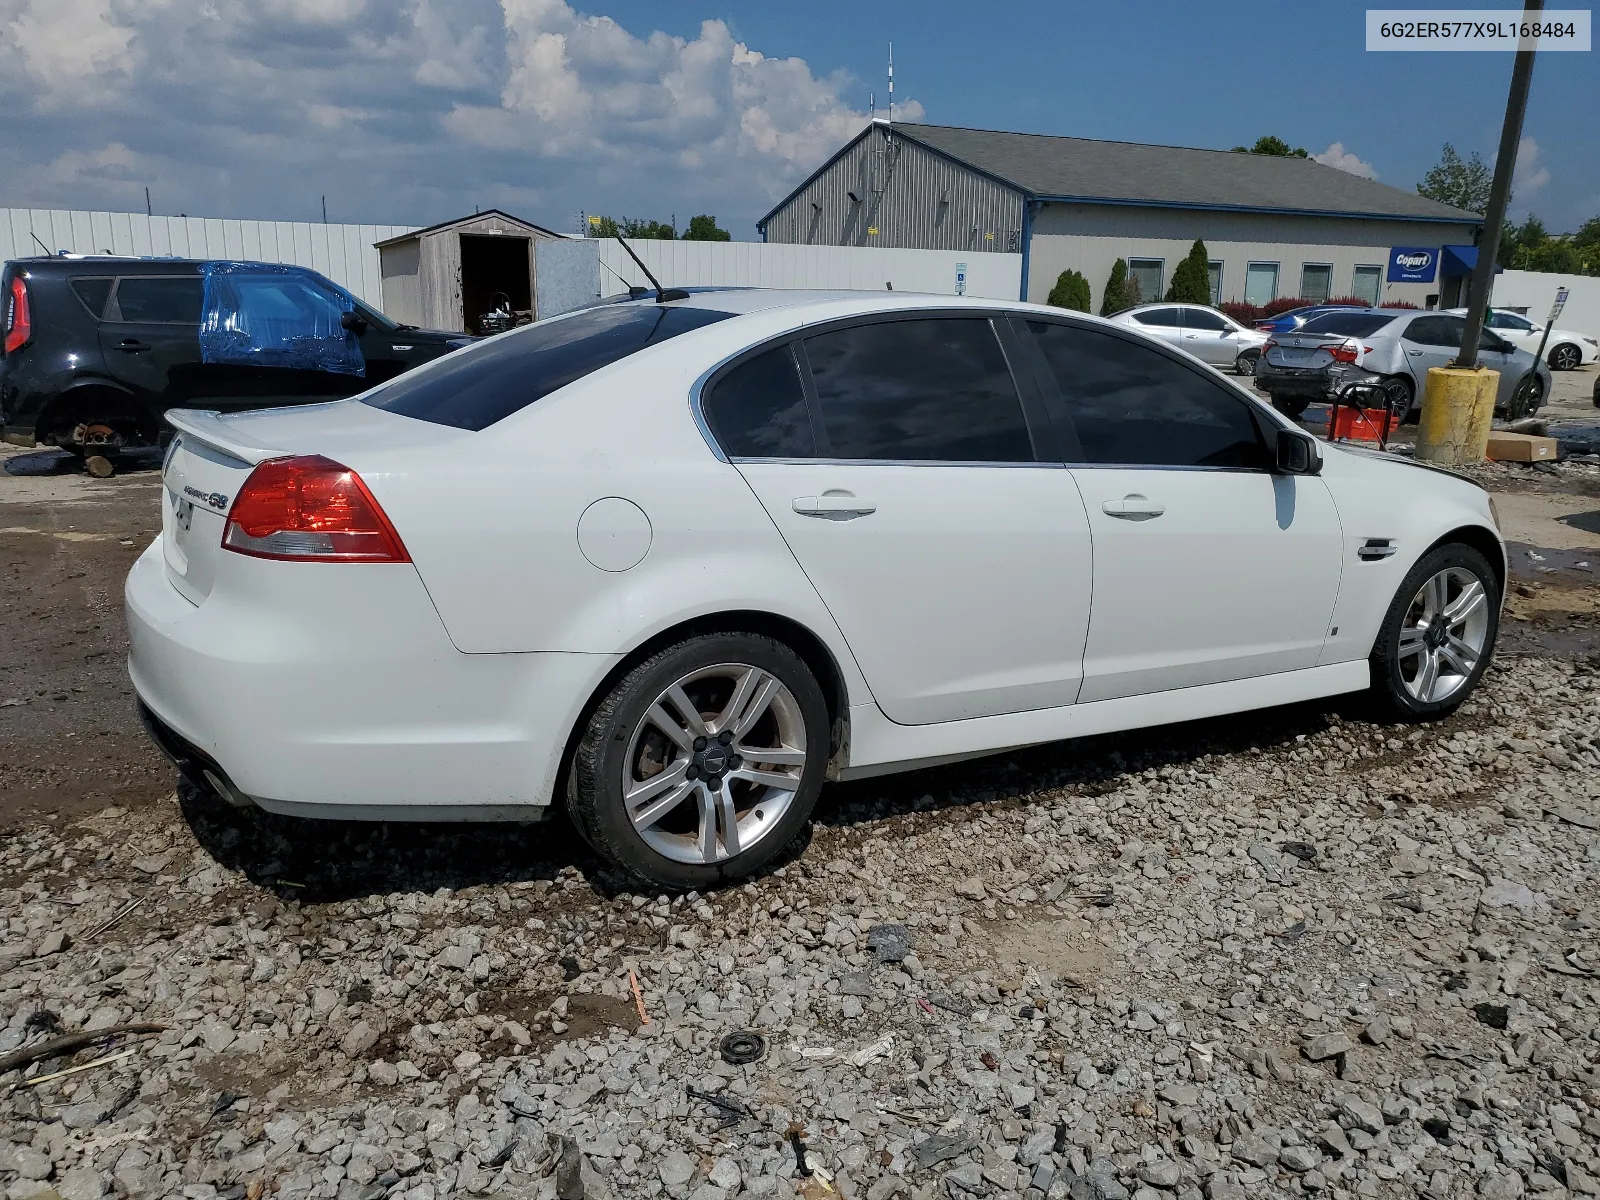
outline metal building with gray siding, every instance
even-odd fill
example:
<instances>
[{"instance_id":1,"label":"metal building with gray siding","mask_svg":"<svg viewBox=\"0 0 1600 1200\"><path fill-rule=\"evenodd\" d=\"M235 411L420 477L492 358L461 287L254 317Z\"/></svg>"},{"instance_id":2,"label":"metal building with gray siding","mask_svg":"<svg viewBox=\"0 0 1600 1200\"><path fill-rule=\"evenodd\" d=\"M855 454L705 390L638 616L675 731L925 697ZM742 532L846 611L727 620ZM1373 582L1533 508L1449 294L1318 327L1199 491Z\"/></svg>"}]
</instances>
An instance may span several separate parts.
<instances>
[{"instance_id":1,"label":"metal building with gray siding","mask_svg":"<svg viewBox=\"0 0 1600 1200\"><path fill-rule=\"evenodd\" d=\"M1470 246L1482 217L1306 159L950 127L873 121L757 224L769 242L1022 252L1022 299L1043 301L1060 272L1074 268L1088 277L1097 311L1114 261L1123 257L1142 282L1145 300L1160 299L1176 266L1197 239L1204 240L1210 261L1214 303L1360 295L1377 302L1450 303L1457 281L1435 272L1429 282L1395 281L1389 263L1396 248L1431 248L1434 262L1474 257ZM1459 249L1455 257L1439 254L1446 245Z\"/></svg>"}]
</instances>

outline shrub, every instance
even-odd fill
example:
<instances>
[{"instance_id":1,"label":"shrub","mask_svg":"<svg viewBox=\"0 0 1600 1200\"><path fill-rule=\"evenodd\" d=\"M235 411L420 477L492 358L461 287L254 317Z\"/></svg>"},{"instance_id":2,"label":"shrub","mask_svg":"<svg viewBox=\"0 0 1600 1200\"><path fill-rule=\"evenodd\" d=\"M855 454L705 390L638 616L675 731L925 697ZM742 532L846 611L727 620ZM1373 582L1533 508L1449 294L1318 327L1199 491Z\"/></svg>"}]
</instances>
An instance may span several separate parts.
<instances>
[{"instance_id":1,"label":"shrub","mask_svg":"<svg viewBox=\"0 0 1600 1200\"><path fill-rule=\"evenodd\" d=\"M1085 276L1076 270L1068 269L1061 273L1047 298L1047 303L1053 306L1088 313L1091 306L1091 295L1090 286Z\"/></svg>"},{"instance_id":2,"label":"shrub","mask_svg":"<svg viewBox=\"0 0 1600 1200\"><path fill-rule=\"evenodd\" d=\"M1169 302L1209 305L1211 301L1207 252L1203 241L1197 239L1193 244L1189 253L1176 267L1165 299Z\"/></svg>"},{"instance_id":3,"label":"shrub","mask_svg":"<svg viewBox=\"0 0 1600 1200\"><path fill-rule=\"evenodd\" d=\"M1137 281L1129 276L1126 261L1119 257L1113 265L1106 284L1099 315L1108 317L1139 303Z\"/></svg>"},{"instance_id":4,"label":"shrub","mask_svg":"<svg viewBox=\"0 0 1600 1200\"><path fill-rule=\"evenodd\" d=\"M1234 320L1248 327L1261 318L1261 309L1257 306L1242 302L1225 302L1219 306L1221 311Z\"/></svg>"},{"instance_id":5,"label":"shrub","mask_svg":"<svg viewBox=\"0 0 1600 1200\"><path fill-rule=\"evenodd\" d=\"M1358 297L1350 296L1345 297L1337 297L1326 300L1324 304L1331 306L1342 306L1367 307L1369 302Z\"/></svg>"},{"instance_id":6,"label":"shrub","mask_svg":"<svg viewBox=\"0 0 1600 1200\"><path fill-rule=\"evenodd\" d=\"M1386 308L1420 310L1420 306L1412 303L1401 300L1392 300L1394 301L1380 302L1380 306Z\"/></svg>"}]
</instances>

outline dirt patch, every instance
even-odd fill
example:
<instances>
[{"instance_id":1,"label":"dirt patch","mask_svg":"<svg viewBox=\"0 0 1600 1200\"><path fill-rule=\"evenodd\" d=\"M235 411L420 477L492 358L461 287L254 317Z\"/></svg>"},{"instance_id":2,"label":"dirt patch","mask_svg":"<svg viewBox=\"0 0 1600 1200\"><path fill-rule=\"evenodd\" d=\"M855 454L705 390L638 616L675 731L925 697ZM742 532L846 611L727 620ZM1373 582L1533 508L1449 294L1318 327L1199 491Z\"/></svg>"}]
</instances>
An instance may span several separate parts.
<instances>
[{"instance_id":1,"label":"dirt patch","mask_svg":"<svg viewBox=\"0 0 1600 1200\"><path fill-rule=\"evenodd\" d=\"M964 937L962 951L970 961L989 970L997 987L1011 992L1023 987L1031 974L1035 981L1051 978L1071 986L1092 989L1099 983L1123 975L1122 966L1079 919L1048 916L1033 918L1024 916L1014 920L980 921L981 935Z\"/></svg>"}]
</instances>

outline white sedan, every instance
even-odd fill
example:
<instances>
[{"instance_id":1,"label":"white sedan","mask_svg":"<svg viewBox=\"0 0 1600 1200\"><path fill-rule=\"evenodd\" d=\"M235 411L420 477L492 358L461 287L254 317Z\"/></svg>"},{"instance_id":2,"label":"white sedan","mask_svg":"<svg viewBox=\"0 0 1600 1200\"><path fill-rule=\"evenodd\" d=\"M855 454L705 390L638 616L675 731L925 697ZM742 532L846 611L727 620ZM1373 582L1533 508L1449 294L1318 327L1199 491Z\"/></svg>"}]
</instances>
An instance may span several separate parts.
<instances>
[{"instance_id":1,"label":"white sedan","mask_svg":"<svg viewBox=\"0 0 1600 1200\"><path fill-rule=\"evenodd\" d=\"M1268 337L1266 333L1244 326L1218 309L1207 306L1174 302L1139 305L1122 311L1109 318L1113 323L1138 329L1150 336L1175 346L1214 366L1231 369L1242 375L1253 375Z\"/></svg>"},{"instance_id":2,"label":"white sedan","mask_svg":"<svg viewBox=\"0 0 1600 1200\"><path fill-rule=\"evenodd\" d=\"M653 885L696 889L756 872L803 834L824 780L861 777L1090 734L1183 721L1367 689L1399 719L1425 719L1454 711L1481 678L1495 638L1507 564L1487 494L1464 479L1369 452L1321 445L1221 374L1132 330L1052 308L931 296L726 290L598 306L483 340L344 402L225 415L179 409L164 475L163 532L132 568L126 589L131 674L149 730L191 780L226 800L284 814L347 819L532 819L561 804L599 853Z\"/></svg>"},{"instance_id":3,"label":"white sedan","mask_svg":"<svg viewBox=\"0 0 1600 1200\"><path fill-rule=\"evenodd\" d=\"M1569 330L1553 327L1545 337L1545 327L1516 312L1492 308L1486 316L1485 326L1521 349L1537 356L1542 342L1545 347L1545 359L1551 370L1573 370L1600 359L1600 340ZM1468 311L1464 308L1445 310L1454 315L1465 316Z\"/></svg>"}]
</instances>

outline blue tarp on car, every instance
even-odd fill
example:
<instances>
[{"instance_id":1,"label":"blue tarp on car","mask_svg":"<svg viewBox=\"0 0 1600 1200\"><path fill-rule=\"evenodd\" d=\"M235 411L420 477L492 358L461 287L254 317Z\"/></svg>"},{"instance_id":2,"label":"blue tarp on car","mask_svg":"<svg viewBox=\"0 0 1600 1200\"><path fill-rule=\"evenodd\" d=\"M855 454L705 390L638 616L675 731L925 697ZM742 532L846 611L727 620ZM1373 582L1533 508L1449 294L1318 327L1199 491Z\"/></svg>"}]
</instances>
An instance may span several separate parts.
<instances>
[{"instance_id":1,"label":"blue tarp on car","mask_svg":"<svg viewBox=\"0 0 1600 1200\"><path fill-rule=\"evenodd\" d=\"M354 309L354 300L322 278L302 268L278 264L238 262L208 262L200 268L205 286L199 338L203 363L288 368L364 376L365 362L357 336L342 326L343 314Z\"/></svg>"}]
</instances>

